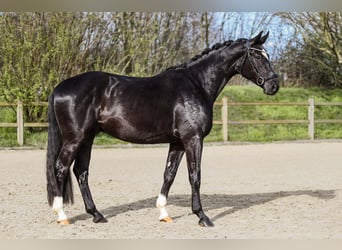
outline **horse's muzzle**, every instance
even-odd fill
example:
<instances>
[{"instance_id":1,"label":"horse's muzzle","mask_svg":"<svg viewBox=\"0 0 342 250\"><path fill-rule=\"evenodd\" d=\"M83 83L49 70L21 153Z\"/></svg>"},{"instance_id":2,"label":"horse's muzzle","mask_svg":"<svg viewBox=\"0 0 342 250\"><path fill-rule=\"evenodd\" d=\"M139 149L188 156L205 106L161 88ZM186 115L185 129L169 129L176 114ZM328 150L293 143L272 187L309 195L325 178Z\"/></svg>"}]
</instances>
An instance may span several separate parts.
<instances>
[{"instance_id":1,"label":"horse's muzzle","mask_svg":"<svg viewBox=\"0 0 342 250\"><path fill-rule=\"evenodd\" d=\"M277 93L279 89L279 82L278 77L277 77L270 79L265 82L263 87L264 91L265 94L269 95L273 95Z\"/></svg>"}]
</instances>

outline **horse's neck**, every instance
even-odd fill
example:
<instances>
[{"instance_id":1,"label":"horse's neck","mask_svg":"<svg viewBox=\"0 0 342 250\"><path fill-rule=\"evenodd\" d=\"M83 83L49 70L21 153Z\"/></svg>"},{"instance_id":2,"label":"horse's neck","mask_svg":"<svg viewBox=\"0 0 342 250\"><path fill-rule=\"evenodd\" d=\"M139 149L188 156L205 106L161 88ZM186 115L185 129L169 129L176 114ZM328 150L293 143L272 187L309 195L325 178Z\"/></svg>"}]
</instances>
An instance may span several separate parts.
<instances>
[{"instance_id":1,"label":"horse's neck","mask_svg":"<svg viewBox=\"0 0 342 250\"><path fill-rule=\"evenodd\" d=\"M214 103L216 99L227 83L233 76L237 73L234 67L234 64L237 58L236 56L224 57L221 54L221 58L225 58L226 60L220 59L220 55L212 55L211 59L209 57L194 64L189 67L190 72L196 84L198 84L203 90L208 98L210 102Z\"/></svg>"}]
</instances>

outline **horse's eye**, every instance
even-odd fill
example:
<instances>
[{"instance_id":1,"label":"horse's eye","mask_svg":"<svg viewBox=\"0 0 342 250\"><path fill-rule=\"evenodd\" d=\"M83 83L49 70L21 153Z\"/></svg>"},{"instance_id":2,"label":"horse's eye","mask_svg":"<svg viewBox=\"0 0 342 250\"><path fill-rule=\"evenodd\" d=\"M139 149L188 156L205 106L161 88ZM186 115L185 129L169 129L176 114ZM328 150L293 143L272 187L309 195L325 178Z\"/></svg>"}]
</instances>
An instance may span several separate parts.
<instances>
[{"instance_id":1,"label":"horse's eye","mask_svg":"<svg viewBox=\"0 0 342 250\"><path fill-rule=\"evenodd\" d=\"M255 58L258 60L262 59L260 58L262 57L258 54L256 54Z\"/></svg>"}]
</instances>

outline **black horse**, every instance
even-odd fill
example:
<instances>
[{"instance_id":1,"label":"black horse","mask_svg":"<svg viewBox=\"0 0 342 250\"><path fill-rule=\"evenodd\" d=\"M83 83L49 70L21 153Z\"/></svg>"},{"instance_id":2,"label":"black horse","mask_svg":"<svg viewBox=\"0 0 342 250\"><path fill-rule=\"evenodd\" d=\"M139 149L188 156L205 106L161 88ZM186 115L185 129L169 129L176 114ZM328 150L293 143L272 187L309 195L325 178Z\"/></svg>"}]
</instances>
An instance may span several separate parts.
<instances>
[{"instance_id":1,"label":"black horse","mask_svg":"<svg viewBox=\"0 0 342 250\"><path fill-rule=\"evenodd\" d=\"M266 52L263 47L269 33L263 36L261 32L252 39L240 39L215 45L187 63L170 68L159 74L152 77L138 78L99 72L89 72L68 79L60 83L54 90L49 100L49 121L47 155L47 181L48 203L58 215L58 222L64 224L70 223L63 210L63 203L73 203L73 198L70 171L71 164L74 162L73 170L79 185L87 213L93 215L93 222L107 222L104 216L97 210L92 198L88 183L88 172L92 146L95 135L102 131L122 140L141 144L169 143L169 151L164 176L164 181L157 202L161 214L159 219L166 222L171 220L166 211L166 200L182 157L185 151L192 194L192 210L199 218L199 224L203 226L213 226L212 222L205 214L202 208L200 197L201 169L201 157L204 137L208 135L212 126L213 106L214 102L226 84L234 75L239 74L250 80L262 88L265 94L272 95L278 91L279 85L278 78L271 66Z\"/></svg>"}]
</instances>

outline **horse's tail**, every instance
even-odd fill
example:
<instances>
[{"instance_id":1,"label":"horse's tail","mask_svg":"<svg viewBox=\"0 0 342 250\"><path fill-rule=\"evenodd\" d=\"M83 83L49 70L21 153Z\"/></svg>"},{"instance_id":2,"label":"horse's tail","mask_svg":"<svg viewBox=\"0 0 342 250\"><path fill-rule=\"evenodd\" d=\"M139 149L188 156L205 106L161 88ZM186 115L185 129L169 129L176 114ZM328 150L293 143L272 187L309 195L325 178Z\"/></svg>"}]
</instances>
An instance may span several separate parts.
<instances>
[{"instance_id":1,"label":"horse's tail","mask_svg":"<svg viewBox=\"0 0 342 250\"><path fill-rule=\"evenodd\" d=\"M61 134L56 118L54 108L54 99L53 94L49 97L48 112L48 124L49 122L48 131L47 156L46 161L47 190L48 205L52 206L54 198L57 194L56 195L56 190L58 190L57 184L56 173L56 162L60 151L62 146ZM63 203L73 203L73 193L71 177L70 171L69 169L68 173L64 179L63 188Z\"/></svg>"}]
</instances>

